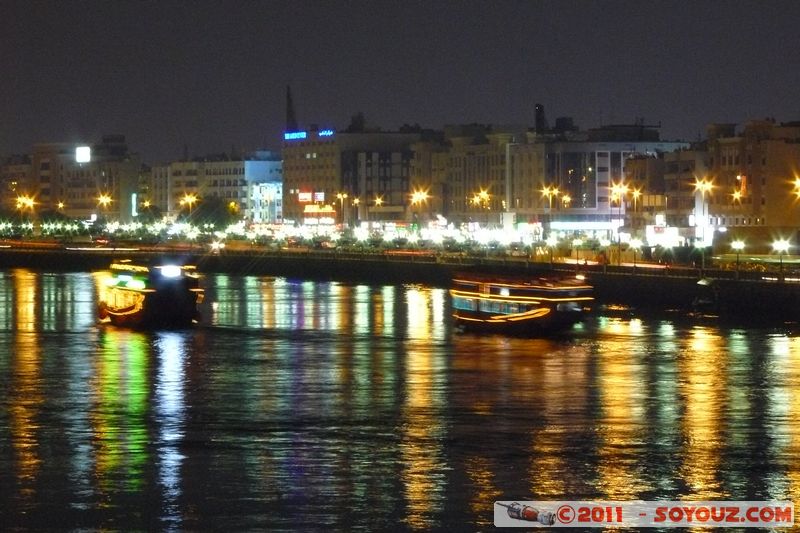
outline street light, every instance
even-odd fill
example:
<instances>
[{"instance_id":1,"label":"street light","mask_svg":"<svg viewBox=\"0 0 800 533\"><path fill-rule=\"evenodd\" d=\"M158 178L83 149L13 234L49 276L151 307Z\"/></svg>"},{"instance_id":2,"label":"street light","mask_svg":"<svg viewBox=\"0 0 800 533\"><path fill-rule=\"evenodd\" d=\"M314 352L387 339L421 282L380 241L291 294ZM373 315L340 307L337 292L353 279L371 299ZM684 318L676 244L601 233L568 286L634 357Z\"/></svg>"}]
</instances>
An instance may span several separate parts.
<instances>
[{"instance_id":1,"label":"street light","mask_svg":"<svg viewBox=\"0 0 800 533\"><path fill-rule=\"evenodd\" d=\"M103 193L102 193L98 196L97 200L99 206L105 210L107 210L108 207L112 202L113 201L110 195Z\"/></svg>"},{"instance_id":2,"label":"street light","mask_svg":"<svg viewBox=\"0 0 800 533\"><path fill-rule=\"evenodd\" d=\"M621 213L622 207L622 202L625 196L630 190L628 186L622 182L618 183L612 183L611 190L611 201L617 200L618 206L618 218L622 223L622 217ZM617 231L618 265L621 265L621 243L620 226L618 226Z\"/></svg>"},{"instance_id":3,"label":"street light","mask_svg":"<svg viewBox=\"0 0 800 533\"><path fill-rule=\"evenodd\" d=\"M633 213L631 217L631 226L634 230L638 227L638 223L637 208L638 201L642 193L640 188L634 188L631 193L633 200Z\"/></svg>"},{"instance_id":4,"label":"street light","mask_svg":"<svg viewBox=\"0 0 800 533\"><path fill-rule=\"evenodd\" d=\"M779 252L780 262L780 273L781 281L783 278L783 255L788 252L790 245L789 241L785 239L780 239L772 243L773 250Z\"/></svg>"},{"instance_id":5,"label":"street light","mask_svg":"<svg viewBox=\"0 0 800 533\"><path fill-rule=\"evenodd\" d=\"M418 205L426 201L429 197L428 192L424 191L417 190L412 193L411 197L411 201L413 205Z\"/></svg>"},{"instance_id":6,"label":"street light","mask_svg":"<svg viewBox=\"0 0 800 533\"><path fill-rule=\"evenodd\" d=\"M429 195L427 191L419 190L415 190L411 195L411 202L412 206L418 207L420 205L427 202Z\"/></svg>"},{"instance_id":7,"label":"street light","mask_svg":"<svg viewBox=\"0 0 800 533\"><path fill-rule=\"evenodd\" d=\"M705 239L705 231L707 223L706 218L705 194L713 189L713 183L709 180L704 179L702 180L696 179L694 184L695 192L700 191L702 203L701 236L702 243L701 252L701 275L705 265L705 260L704 262L706 244Z\"/></svg>"},{"instance_id":8,"label":"street light","mask_svg":"<svg viewBox=\"0 0 800 533\"><path fill-rule=\"evenodd\" d=\"M736 279L739 279L740 253L745 248L745 243L741 240L736 240L731 243L731 247L736 253Z\"/></svg>"},{"instance_id":9,"label":"street light","mask_svg":"<svg viewBox=\"0 0 800 533\"><path fill-rule=\"evenodd\" d=\"M344 201L344 200L348 198L348 194L346 193L338 193L337 192L336 197L340 202L341 222L343 226L345 224L344 207L343 209Z\"/></svg>"},{"instance_id":10,"label":"street light","mask_svg":"<svg viewBox=\"0 0 800 533\"><path fill-rule=\"evenodd\" d=\"M352 202L356 212L356 224L358 224L360 217L359 209L360 203L360 198L356 197L357 198L354 198Z\"/></svg>"},{"instance_id":11,"label":"street light","mask_svg":"<svg viewBox=\"0 0 800 533\"><path fill-rule=\"evenodd\" d=\"M24 219L23 218L23 214L26 209L29 209L31 214L31 219L33 215L35 202L33 198L29 196L23 195L19 195L16 200L16 207L20 212L20 220Z\"/></svg>"},{"instance_id":12,"label":"street light","mask_svg":"<svg viewBox=\"0 0 800 533\"><path fill-rule=\"evenodd\" d=\"M559 189L555 186L544 186L541 190L542 197L547 197L549 206L548 209L548 223L552 225L552 200L554 196L556 197L560 194Z\"/></svg>"},{"instance_id":13,"label":"street light","mask_svg":"<svg viewBox=\"0 0 800 533\"><path fill-rule=\"evenodd\" d=\"M187 193L181 198L180 203L182 205L188 205L189 211L189 218L192 215L193 205L199 200L195 194Z\"/></svg>"}]
</instances>

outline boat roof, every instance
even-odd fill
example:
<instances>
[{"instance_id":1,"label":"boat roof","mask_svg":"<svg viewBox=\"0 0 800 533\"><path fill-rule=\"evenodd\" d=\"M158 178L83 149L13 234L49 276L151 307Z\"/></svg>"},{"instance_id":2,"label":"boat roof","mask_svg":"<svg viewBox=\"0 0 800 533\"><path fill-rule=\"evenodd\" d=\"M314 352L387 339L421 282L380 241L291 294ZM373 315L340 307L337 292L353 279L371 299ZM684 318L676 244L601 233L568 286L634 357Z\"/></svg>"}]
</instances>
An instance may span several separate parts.
<instances>
[{"instance_id":1,"label":"boat roof","mask_svg":"<svg viewBox=\"0 0 800 533\"><path fill-rule=\"evenodd\" d=\"M560 275L542 276L514 275L501 275L486 273L471 272L467 273L457 273L453 275L453 283L477 283L501 286L542 287L551 287L568 286L572 288L581 287L591 288L584 280L574 277Z\"/></svg>"},{"instance_id":2,"label":"boat roof","mask_svg":"<svg viewBox=\"0 0 800 533\"><path fill-rule=\"evenodd\" d=\"M168 265L177 266L184 270L196 271L196 266L186 262L186 259L176 258L159 257L146 261L140 261L129 259L124 259L116 260L110 264L110 269L119 271L148 273L155 268L160 268Z\"/></svg>"}]
</instances>

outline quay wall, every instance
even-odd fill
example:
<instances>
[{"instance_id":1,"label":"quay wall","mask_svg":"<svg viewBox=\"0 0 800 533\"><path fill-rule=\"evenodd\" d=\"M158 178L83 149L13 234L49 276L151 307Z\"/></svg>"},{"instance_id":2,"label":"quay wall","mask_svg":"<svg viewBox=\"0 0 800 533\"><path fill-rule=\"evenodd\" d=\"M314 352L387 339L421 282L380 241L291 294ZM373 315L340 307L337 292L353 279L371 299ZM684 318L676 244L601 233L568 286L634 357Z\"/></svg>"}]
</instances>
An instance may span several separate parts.
<instances>
[{"instance_id":1,"label":"quay wall","mask_svg":"<svg viewBox=\"0 0 800 533\"><path fill-rule=\"evenodd\" d=\"M141 262L165 256L181 256L195 263L201 273L226 273L244 275L267 275L303 279L392 284L417 283L447 288L454 273L467 270L477 270L498 275L509 274L546 275L554 272L563 275L582 273L595 288L596 301L600 304L613 304L657 310L697 310L698 303L702 311L744 317L779 316L791 320L800 320L800 284L776 278L765 280L763 275L753 279L734 279L730 271L699 271L695 269L654 270L642 268L533 262L511 258L475 258L422 255L351 253L328 251L225 252L219 255L195 253L191 250L149 251L102 249L78 251L72 250L32 250L0 249L0 269L27 268L42 271L88 271L105 269L113 259L129 258Z\"/></svg>"}]
</instances>

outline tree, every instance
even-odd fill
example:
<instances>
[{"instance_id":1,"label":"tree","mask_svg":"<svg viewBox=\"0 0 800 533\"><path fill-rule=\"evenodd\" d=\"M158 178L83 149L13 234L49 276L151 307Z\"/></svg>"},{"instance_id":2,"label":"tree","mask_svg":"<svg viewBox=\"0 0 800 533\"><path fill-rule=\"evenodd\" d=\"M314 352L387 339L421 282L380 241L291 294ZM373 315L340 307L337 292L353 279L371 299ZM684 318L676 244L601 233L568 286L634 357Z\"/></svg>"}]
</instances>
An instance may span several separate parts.
<instances>
[{"instance_id":1,"label":"tree","mask_svg":"<svg viewBox=\"0 0 800 533\"><path fill-rule=\"evenodd\" d=\"M203 198L197 206L191 212L191 217L188 208L181 209L181 216L195 225L212 224L216 227L225 227L237 221L237 217L231 212L227 203L222 198L210 196L212 197Z\"/></svg>"}]
</instances>

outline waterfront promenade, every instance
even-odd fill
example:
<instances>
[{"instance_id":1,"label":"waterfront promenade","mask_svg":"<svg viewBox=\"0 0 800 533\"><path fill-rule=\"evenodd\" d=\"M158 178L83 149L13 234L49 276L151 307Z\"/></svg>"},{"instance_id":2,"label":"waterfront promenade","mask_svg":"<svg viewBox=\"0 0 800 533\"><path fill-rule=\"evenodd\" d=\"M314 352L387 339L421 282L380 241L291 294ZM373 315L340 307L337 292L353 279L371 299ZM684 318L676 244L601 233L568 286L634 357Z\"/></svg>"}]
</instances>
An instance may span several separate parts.
<instances>
[{"instance_id":1,"label":"waterfront promenade","mask_svg":"<svg viewBox=\"0 0 800 533\"><path fill-rule=\"evenodd\" d=\"M417 283L447 288L454 272L473 269L499 274L562 275L582 274L594 285L599 304L634 306L638 308L698 311L746 318L760 316L789 320L800 320L800 281L782 271L767 272L709 268L705 269L649 264L598 265L560 257L553 261L533 261L525 257L481 257L423 251L390 250L370 252L358 251L300 249L267 250L262 248L243 249L212 253L193 246L154 247L83 247L45 246L30 243L0 248L0 268L29 268L42 271L85 271L105 269L112 259L125 257L145 261L164 255L181 256L195 262L201 272L279 276L300 279L396 284Z\"/></svg>"}]
</instances>

